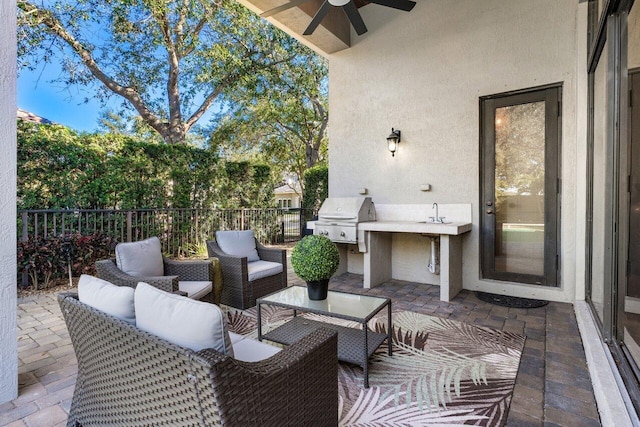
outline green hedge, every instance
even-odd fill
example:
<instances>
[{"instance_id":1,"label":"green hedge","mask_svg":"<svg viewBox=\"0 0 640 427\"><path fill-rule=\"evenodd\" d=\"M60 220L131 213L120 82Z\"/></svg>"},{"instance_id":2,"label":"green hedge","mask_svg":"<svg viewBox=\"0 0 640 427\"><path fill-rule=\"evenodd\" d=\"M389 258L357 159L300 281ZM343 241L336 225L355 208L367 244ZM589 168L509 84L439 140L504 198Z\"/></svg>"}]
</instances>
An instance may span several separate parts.
<instances>
[{"instance_id":1,"label":"green hedge","mask_svg":"<svg viewBox=\"0 0 640 427\"><path fill-rule=\"evenodd\" d=\"M305 186L302 203L302 207L310 210L317 211L323 202L328 196L328 166L321 164L305 170L304 177Z\"/></svg>"},{"instance_id":2,"label":"green hedge","mask_svg":"<svg viewBox=\"0 0 640 427\"><path fill-rule=\"evenodd\" d=\"M214 151L189 145L168 145L119 134L79 133L60 125L41 125L18 121L18 209L128 209L161 208L263 207L272 205L274 186L270 166L253 162L220 160L219 155Z\"/></svg>"}]
</instances>

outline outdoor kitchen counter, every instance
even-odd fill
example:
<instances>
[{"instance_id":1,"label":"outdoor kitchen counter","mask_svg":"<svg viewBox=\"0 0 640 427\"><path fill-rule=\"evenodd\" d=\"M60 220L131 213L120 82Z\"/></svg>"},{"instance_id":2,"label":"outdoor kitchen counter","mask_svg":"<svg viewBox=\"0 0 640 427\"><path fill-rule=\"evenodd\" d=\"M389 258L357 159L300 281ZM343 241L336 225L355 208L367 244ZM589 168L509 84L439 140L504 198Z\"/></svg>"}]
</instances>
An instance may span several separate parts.
<instances>
[{"instance_id":1,"label":"outdoor kitchen counter","mask_svg":"<svg viewBox=\"0 0 640 427\"><path fill-rule=\"evenodd\" d=\"M423 234L442 235L459 235L471 231L472 224L461 222L439 223L424 222L404 221L375 221L371 222L363 222L359 224L360 230L368 231L389 232L397 232Z\"/></svg>"},{"instance_id":2,"label":"outdoor kitchen counter","mask_svg":"<svg viewBox=\"0 0 640 427\"><path fill-rule=\"evenodd\" d=\"M392 233L408 233L432 235L439 235L440 245L440 300L449 301L457 295L462 288L462 235L472 230L472 224L468 222L437 223L408 221L374 221L359 223L358 238L360 251L364 253L364 275L363 280L365 288L370 288L390 280L392 276L391 254L392 250Z\"/></svg>"}]
</instances>

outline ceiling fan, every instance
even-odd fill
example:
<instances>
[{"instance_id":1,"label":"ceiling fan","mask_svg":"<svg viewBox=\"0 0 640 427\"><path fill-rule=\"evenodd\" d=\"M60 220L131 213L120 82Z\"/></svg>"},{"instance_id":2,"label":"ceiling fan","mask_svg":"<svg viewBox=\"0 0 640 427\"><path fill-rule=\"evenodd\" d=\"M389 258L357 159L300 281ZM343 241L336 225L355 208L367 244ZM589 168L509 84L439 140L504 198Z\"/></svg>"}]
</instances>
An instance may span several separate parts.
<instances>
[{"instance_id":1,"label":"ceiling fan","mask_svg":"<svg viewBox=\"0 0 640 427\"><path fill-rule=\"evenodd\" d=\"M328 12L331 6L342 7L358 35L361 35L367 32L367 28L353 0L325 0L313 17L310 23L302 35L311 35L322 21ZM411 11L416 4L416 2L409 0L366 0L369 2L405 11ZM306 2L310 0L290 0L289 2L282 5L263 12L260 17L268 17Z\"/></svg>"}]
</instances>

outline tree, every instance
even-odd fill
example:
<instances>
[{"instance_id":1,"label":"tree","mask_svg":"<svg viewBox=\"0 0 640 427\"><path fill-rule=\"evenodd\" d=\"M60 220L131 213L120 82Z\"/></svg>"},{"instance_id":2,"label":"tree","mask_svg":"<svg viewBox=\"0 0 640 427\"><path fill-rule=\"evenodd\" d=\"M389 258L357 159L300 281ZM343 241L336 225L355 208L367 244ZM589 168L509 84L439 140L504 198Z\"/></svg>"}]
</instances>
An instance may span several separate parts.
<instances>
[{"instance_id":1,"label":"tree","mask_svg":"<svg viewBox=\"0 0 640 427\"><path fill-rule=\"evenodd\" d=\"M65 85L85 85L94 87L99 98L105 101L115 94L123 99L123 109L129 111L132 107L145 123L159 134L167 144L183 143L187 134L221 95L241 87L253 87L259 84L263 71L292 59L292 48L299 43L232 0L169 0L165 1L143 0L58 0L39 5L23 0L18 0L19 14L19 66L34 68L43 61L51 61L58 57L66 73L60 80Z\"/></svg>"},{"instance_id":2,"label":"tree","mask_svg":"<svg viewBox=\"0 0 640 427\"><path fill-rule=\"evenodd\" d=\"M325 165L317 165L306 170L304 176L306 185L302 202L302 207L310 211L317 211L328 196L328 167Z\"/></svg>"},{"instance_id":3,"label":"tree","mask_svg":"<svg viewBox=\"0 0 640 427\"><path fill-rule=\"evenodd\" d=\"M273 198L273 186L270 179L271 168L267 165L246 161L226 161L224 165L224 172L225 176L222 180L220 192L226 196L220 199L219 206L225 208L271 207Z\"/></svg>"},{"instance_id":4,"label":"tree","mask_svg":"<svg viewBox=\"0 0 640 427\"><path fill-rule=\"evenodd\" d=\"M325 159L327 141L326 132L328 121L328 107L327 64L325 60L304 46L298 45L292 48L296 59L281 63L274 67L255 85L247 85L225 94L224 98L229 105L226 114L212 138L212 144L215 149L229 145L235 150L256 153L271 164L278 165L281 171L294 172L300 178L304 189L304 172Z\"/></svg>"}]
</instances>

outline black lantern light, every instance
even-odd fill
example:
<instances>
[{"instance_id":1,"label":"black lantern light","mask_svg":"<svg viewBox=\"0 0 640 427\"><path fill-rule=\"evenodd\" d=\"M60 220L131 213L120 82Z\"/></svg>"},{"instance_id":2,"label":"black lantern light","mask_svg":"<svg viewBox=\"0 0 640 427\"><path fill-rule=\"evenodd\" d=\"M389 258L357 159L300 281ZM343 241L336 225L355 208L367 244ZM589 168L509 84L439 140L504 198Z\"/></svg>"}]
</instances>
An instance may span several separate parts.
<instances>
[{"instance_id":1,"label":"black lantern light","mask_svg":"<svg viewBox=\"0 0 640 427\"><path fill-rule=\"evenodd\" d=\"M399 130L395 130L393 127L391 133L387 138L388 150L392 153L392 157L396 155L395 154L398 145L401 141L401 131Z\"/></svg>"}]
</instances>

